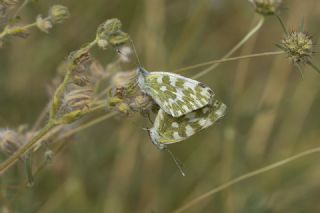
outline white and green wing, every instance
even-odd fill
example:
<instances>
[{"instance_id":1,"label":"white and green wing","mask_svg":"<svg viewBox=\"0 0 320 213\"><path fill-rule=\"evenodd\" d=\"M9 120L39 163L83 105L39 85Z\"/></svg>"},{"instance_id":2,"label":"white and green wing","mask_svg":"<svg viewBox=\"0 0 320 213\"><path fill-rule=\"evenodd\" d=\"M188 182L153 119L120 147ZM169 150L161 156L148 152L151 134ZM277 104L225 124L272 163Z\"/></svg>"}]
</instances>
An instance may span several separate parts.
<instances>
[{"instance_id":1,"label":"white and green wing","mask_svg":"<svg viewBox=\"0 0 320 213\"><path fill-rule=\"evenodd\" d=\"M167 72L152 72L150 73L139 67L138 74L138 84L141 89L146 93L151 96L154 100L160 107L163 110L174 117L179 117L201 108L211 103L214 95L213 91L209 87L202 83L195 80L184 77L180 75Z\"/></svg>"},{"instance_id":2,"label":"white and green wing","mask_svg":"<svg viewBox=\"0 0 320 213\"><path fill-rule=\"evenodd\" d=\"M150 134L152 141L159 149L163 149L166 145L182 141L190 137L196 133L212 125L219 119L224 116L226 109L226 105L219 101L215 101L212 105L208 105L204 107L182 116L177 118L171 116L160 109L155 120L153 128L150 129Z\"/></svg>"}]
</instances>

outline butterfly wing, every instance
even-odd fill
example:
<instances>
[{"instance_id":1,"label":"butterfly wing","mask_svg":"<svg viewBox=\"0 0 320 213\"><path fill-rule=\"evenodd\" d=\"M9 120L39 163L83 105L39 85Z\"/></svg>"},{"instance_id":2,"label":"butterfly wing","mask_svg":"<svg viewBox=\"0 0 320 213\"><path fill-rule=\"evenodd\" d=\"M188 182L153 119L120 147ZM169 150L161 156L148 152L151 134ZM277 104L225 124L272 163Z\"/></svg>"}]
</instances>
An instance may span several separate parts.
<instances>
[{"instance_id":1,"label":"butterfly wing","mask_svg":"<svg viewBox=\"0 0 320 213\"><path fill-rule=\"evenodd\" d=\"M182 141L190 137L196 133L212 125L219 119L224 116L226 109L226 105L219 101L215 101L212 105L209 105L197 110L190 113L177 118L171 116L160 109L155 120L154 126L152 129L156 136L152 141L159 147L165 147L166 144L170 144Z\"/></svg>"},{"instance_id":2,"label":"butterfly wing","mask_svg":"<svg viewBox=\"0 0 320 213\"><path fill-rule=\"evenodd\" d=\"M167 113L174 117L179 117L186 114L210 104L214 95L213 91L209 87L204 84L194 80L184 77L180 75L166 72L153 72L151 73L145 72L143 82L139 84L140 88L154 99L155 102Z\"/></svg>"}]
</instances>

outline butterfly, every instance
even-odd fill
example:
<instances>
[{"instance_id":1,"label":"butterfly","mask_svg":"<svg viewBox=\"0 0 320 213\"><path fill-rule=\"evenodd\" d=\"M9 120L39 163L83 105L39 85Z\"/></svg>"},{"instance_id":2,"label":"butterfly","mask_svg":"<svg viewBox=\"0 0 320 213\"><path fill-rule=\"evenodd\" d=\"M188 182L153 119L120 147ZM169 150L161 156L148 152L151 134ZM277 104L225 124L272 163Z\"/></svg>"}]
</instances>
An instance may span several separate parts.
<instances>
[{"instance_id":1,"label":"butterfly","mask_svg":"<svg viewBox=\"0 0 320 213\"><path fill-rule=\"evenodd\" d=\"M213 91L209 87L202 83L192 79L184 77L180 75L168 72L149 72L140 66L137 70L137 83L141 90L151 97L160 107L164 112L176 118L190 113L195 110L202 108L207 105L211 103L214 96Z\"/></svg>"},{"instance_id":2,"label":"butterfly","mask_svg":"<svg viewBox=\"0 0 320 213\"><path fill-rule=\"evenodd\" d=\"M182 116L177 118L172 116L168 114L162 109L159 110L154 122L153 127L148 130L151 140L154 145L161 150L165 149L168 144L176 143L185 140L200 131L210 126L225 115L226 108L227 108L225 104L217 100L216 99L213 103Z\"/></svg>"}]
</instances>

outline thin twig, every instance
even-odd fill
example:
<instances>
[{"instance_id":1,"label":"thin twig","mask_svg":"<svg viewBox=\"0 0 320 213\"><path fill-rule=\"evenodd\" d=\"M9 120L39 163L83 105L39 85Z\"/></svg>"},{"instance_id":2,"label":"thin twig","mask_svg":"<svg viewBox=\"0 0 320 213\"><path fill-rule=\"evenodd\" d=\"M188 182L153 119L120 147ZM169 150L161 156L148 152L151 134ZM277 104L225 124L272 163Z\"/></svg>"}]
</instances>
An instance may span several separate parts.
<instances>
[{"instance_id":1,"label":"thin twig","mask_svg":"<svg viewBox=\"0 0 320 213\"><path fill-rule=\"evenodd\" d=\"M256 26L247 33L240 42L235 45L226 55L224 55L223 59L227 58L229 57L245 44L262 26L265 20L263 16L261 16L259 21ZM193 76L195 79L199 78L206 74L215 69L219 66L219 64L215 64Z\"/></svg>"},{"instance_id":2,"label":"thin twig","mask_svg":"<svg viewBox=\"0 0 320 213\"><path fill-rule=\"evenodd\" d=\"M219 59L201 63L194 65L193 65L175 70L175 72L180 72L185 71L202 67L214 64L218 64L226 62L242 60L243 59L253 58L258 57L268 56L279 55L285 53L282 51L278 51L274 52L268 52L252 54L235 57Z\"/></svg>"},{"instance_id":3,"label":"thin twig","mask_svg":"<svg viewBox=\"0 0 320 213\"><path fill-rule=\"evenodd\" d=\"M16 11L13 16L14 17L18 16L18 15L22 10L29 2L29 0L25 0Z\"/></svg>"},{"instance_id":4,"label":"thin twig","mask_svg":"<svg viewBox=\"0 0 320 213\"><path fill-rule=\"evenodd\" d=\"M215 194L240 182L250 178L264 173L282 166L287 164L291 162L307 156L316 153L320 152L320 147L316 147L302 152L286 159L282 160L270 165L264 167L253 171L233 179L224 184L221 185L211 190L196 198L192 200L187 204L181 207L174 211L174 213L178 213L183 212L199 203L201 201Z\"/></svg>"}]
</instances>

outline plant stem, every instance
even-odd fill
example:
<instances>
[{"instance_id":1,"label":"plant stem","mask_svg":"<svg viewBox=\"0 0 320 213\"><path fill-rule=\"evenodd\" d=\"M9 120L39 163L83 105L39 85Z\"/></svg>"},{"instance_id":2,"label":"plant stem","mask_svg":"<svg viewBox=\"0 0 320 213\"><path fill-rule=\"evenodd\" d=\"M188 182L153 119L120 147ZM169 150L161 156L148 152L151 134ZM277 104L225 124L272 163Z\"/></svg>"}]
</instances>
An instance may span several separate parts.
<instances>
[{"instance_id":1,"label":"plant stem","mask_svg":"<svg viewBox=\"0 0 320 213\"><path fill-rule=\"evenodd\" d=\"M60 136L55 140L55 142L60 141L69 137L87 128L99 123L108 119L111 118L117 114L117 112L112 112L97 118L93 120L83 124L71 130L66 132ZM45 166L46 162L43 162L36 170L33 175L37 175ZM67 143L61 143L54 151L55 154L62 150L63 148Z\"/></svg>"},{"instance_id":2,"label":"plant stem","mask_svg":"<svg viewBox=\"0 0 320 213\"><path fill-rule=\"evenodd\" d=\"M285 34L288 35L288 32L284 23L282 19L279 14L277 14L275 15L279 22Z\"/></svg>"},{"instance_id":3,"label":"plant stem","mask_svg":"<svg viewBox=\"0 0 320 213\"><path fill-rule=\"evenodd\" d=\"M201 201L227 188L240 182L250 178L261 174L277 168L304 157L312 154L320 152L320 147L316 147L302 152L300 153L285 159L259 169L253 171L233 179L224 184L221 185L215 188L196 198L192 200L187 204L181 207L174 211L174 213L178 213L186 211L186 210L195 205Z\"/></svg>"},{"instance_id":4,"label":"plant stem","mask_svg":"<svg viewBox=\"0 0 320 213\"><path fill-rule=\"evenodd\" d=\"M6 27L0 34L0 39L2 39L6 37L7 36L16 34L20 32L24 32L31 28L36 26L37 25L36 22L23 26L10 27Z\"/></svg>"},{"instance_id":5,"label":"plant stem","mask_svg":"<svg viewBox=\"0 0 320 213\"><path fill-rule=\"evenodd\" d=\"M57 124L53 122L49 122L46 126L39 131L31 140L30 142L25 144L18 150L12 155L10 157L0 164L0 175L1 175L10 167L22 156L27 152L44 136L57 125Z\"/></svg>"},{"instance_id":6,"label":"plant stem","mask_svg":"<svg viewBox=\"0 0 320 213\"><path fill-rule=\"evenodd\" d=\"M193 65L176 70L174 71L179 72L180 72L189 70L202 67L205 66L227 62L234 61L251 58L267 56L279 55L285 53L282 51L276 51L274 52L268 52L252 54L239 56L237 57L226 58L215 60L210 61L201 63L194 65Z\"/></svg>"},{"instance_id":7,"label":"plant stem","mask_svg":"<svg viewBox=\"0 0 320 213\"><path fill-rule=\"evenodd\" d=\"M14 17L16 17L21 11L29 2L29 0L24 0L24 1L16 11L13 16Z\"/></svg>"},{"instance_id":8,"label":"plant stem","mask_svg":"<svg viewBox=\"0 0 320 213\"><path fill-rule=\"evenodd\" d=\"M56 141L64 139L70 136L87 128L101 122L106 120L116 115L118 113L116 112L112 112L97 118L93 120L83 124L65 133L56 139L58 140Z\"/></svg>"},{"instance_id":9,"label":"plant stem","mask_svg":"<svg viewBox=\"0 0 320 213\"><path fill-rule=\"evenodd\" d=\"M47 125L43 128L33 137L31 141L23 146L16 152L2 163L0 165L0 175L2 174L11 166L23 155L27 152L40 140L55 127L61 124L56 120L56 114L60 106L62 100L61 99L67 85L71 76L74 66L75 60L85 52L89 51L96 43L96 39L84 47L75 52L68 63L66 77L65 75L64 81L60 85L56 91L53 99L50 113L50 117ZM26 27L31 27L31 25L30 25Z\"/></svg>"},{"instance_id":10,"label":"plant stem","mask_svg":"<svg viewBox=\"0 0 320 213\"><path fill-rule=\"evenodd\" d=\"M260 16L260 19L256 26L247 33L240 42L235 45L222 59L228 58L229 57L234 53L248 41L262 26L265 20L263 16ZM201 77L209 72L213 70L219 66L219 64L215 64L213 65L199 73L192 77L196 79Z\"/></svg>"}]
</instances>

